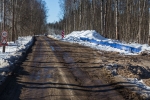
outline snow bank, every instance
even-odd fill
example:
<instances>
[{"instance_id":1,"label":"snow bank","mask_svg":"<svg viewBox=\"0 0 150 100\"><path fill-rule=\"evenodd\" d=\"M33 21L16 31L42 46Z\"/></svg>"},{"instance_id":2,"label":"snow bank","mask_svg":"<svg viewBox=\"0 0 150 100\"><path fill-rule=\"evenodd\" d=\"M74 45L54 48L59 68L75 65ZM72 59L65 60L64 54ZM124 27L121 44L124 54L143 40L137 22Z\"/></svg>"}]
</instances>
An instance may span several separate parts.
<instances>
[{"instance_id":1,"label":"snow bank","mask_svg":"<svg viewBox=\"0 0 150 100\"><path fill-rule=\"evenodd\" d=\"M86 30L84 31L74 31L71 33L67 35L65 35L65 39L64 37L63 41L71 42L74 43L74 42L87 46L101 50L108 51L114 51L122 53L120 54L131 55L136 55L140 53L140 52L147 51L150 53L150 47L146 44L143 45L135 43L126 44L128 43L123 43L117 40L113 40L111 39L105 38L98 33L94 30ZM63 40L61 39L61 35L51 35L49 36L59 40Z\"/></svg>"},{"instance_id":2,"label":"snow bank","mask_svg":"<svg viewBox=\"0 0 150 100\"><path fill-rule=\"evenodd\" d=\"M105 40L107 39L103 37L94 30L88 30L86 31L75 31L67 35L66 35L65 39L70 39L68 38L72 37L80 39L80 37L89 38L90 39L101 40Z\"/></svg>"},{"instance_id":3,"label":"snow bank","mask_svg":"<svg viewBox=\"0 0 150 100\"><path fill-rule=\"evenodd\" d=\"M15 43L11 42L8 42L8 46L6 46L5 53L2 53L2 47L0 47L0 51L1 49L0 54L0 82L2 82L2 81L8 72L10 72L12 70L11 66L12 68L11 64L12 66L22 55L22 53L26 51L33 42L33 37L27 36L29 37L19 37L18 40L17 39Z\"/></svg>"}]
</instances>

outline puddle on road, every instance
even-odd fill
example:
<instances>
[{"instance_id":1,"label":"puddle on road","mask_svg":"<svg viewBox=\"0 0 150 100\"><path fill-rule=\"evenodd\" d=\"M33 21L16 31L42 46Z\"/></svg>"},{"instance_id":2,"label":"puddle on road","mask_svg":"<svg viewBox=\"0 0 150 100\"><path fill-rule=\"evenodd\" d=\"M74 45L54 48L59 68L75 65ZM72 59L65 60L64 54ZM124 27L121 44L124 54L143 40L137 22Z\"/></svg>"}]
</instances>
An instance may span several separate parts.
<instances>
[{"instance_id":1,"label":"puddle on road","mask_svg":"<svg viewBox=\"0 0 150 100\"><path fill-rule=\"evenodd\" d=\"M47 72L48 70L48 68L44 68L44 72Z\"/></svg>"},{"instance_id":2,"label":"puddle on road","mask_svg":"<svg viewBox=\"0 0 150 100\"><path fill-rule=\"evenodd\" d=\"M74 63L74 61L72 57L71 56L70 58L68 53L64 53L63 57L66 63Z\"/></svg>"},{"instance_id":3,"label":"puddle on road","mask_svg":"<svg viewBox=\"0 0 150 100\"><path fill-rule=\"evenodd\" d=\"M53 50L51 51L55 51L54 47L52 46L49 47Z\"/></svg>"},{"instance_id":4,"label":"puddle on road","mask_svg":"<svg viewBox=\"0 0 150 100\"><path fill-rule=\"evenodd\" d=\"M52 73L49 73L43 76L44 75L40 75L42 74L36 76L36 80L40 80L41 78L44 79L48 78L52 78L53 74L52 76Z\"/></svg>"},{"instance_id":5,"label":"puddle on road","mask_svg":"<svg viewBox=\"0 0 150 100\"><path fill-rule=\"evenodd\" d=\"M48 75L44 76L47 78L52 78L52 75L50 74Z\"/></svg>"},{"instance_id":6,"label":"puddle on road","mask_svg":"<svg viewBox=\"0 0 150 100\"><path fill-rule=\"evenodd\" d=\"M39 74L36 78L36 80L39 80L40 79L40 75Z\"/></svg>"},{"instance_id":7,"label":"puddle on road","mask_svg":"<svg viewBox=\"0 0 150 100\"><path fill-rule=\"evenodd\" d=\"M36 80L39 80L40 78L40 73L42 72L38 71L37 73Z\"/></svg>"},{"instance_id":8,"label":"puddle on road","mask_svg":"<svg viewBox=\"0 0 150 100\"><path fill-rule=\"evenodd\" d=\"M44 73L48 73L43 77L48 78L52 78L53 74L52 72L48 72L48 71L52 71L53 69L54 68L47 69L49 68L45 68L44 71Z\"/></svg>"},{"instance_id":9,"label":"puddle on road","mask_svg":"<svg viewBox=\"0 0 150 100\"><path fill-rule=\"evenodd\" d=\"M43 68L43 69L38 71L36 74L32 75L35 80L45 79L48 78L52 78L53 76L53 74L54 68L50 68L46 67L48 68Z\"/></svg>"}]
</instances>

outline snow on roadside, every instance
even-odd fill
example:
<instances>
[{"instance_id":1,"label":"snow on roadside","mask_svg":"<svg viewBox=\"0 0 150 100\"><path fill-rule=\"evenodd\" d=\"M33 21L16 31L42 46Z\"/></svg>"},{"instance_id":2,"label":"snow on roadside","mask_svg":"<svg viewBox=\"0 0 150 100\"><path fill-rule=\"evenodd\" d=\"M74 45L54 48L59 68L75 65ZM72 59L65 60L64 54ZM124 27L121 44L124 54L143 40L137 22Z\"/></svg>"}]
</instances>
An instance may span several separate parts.
<instances>
[{"instance_id":1,"label":"snow on roadside","mask_svg":"<svg viewBox=\"0 0 150 100\"><path fill-rule=\"evenodd\" d=\"M3 76L7 75L5 74L9 72L11 68L10 68L12 64L19 59L20 56L21 58L22 52L25 52L29 47L32 43L33 42L33 38L30 36L26 36L28 37L19 37L18 40L17 39L15 43L11 42L8 42L8 46L6 46L5 53L2 53L2 47L0 47L0 77L1 75L0 80L1 82L4 78Z\"/></svg>"},{"instance_id":2,"label":"snow on roadside","mask_svg":"<svg viewBox=\"0 0 150 100\"><path fill-rule=\"evenodd\" d=\"M144 94L148 99L150 96L150 87L145 84L142 79L138 80L137 78L127 78L122 76L118 74L117 70L119 66L120 65L114 64L110 64L103 66L112 73L111 74L117 78L117 79L120 78L126 81L127 82L122 82L122 84L128 82L128 84L137 86L139 88L133 88L132 86L132 90L140 94L141 94L145 93Z\"/></svg>"},{"instance_id":3,"label":"snow on roadside","mask_svg":"<svg viewBox=\"0 0 150 100\"><path fill-rule=\"evenodd\" d=\"M146 51L148 51L150 54L150 46L147 45L149 44L145 44L141 45L143 44L131 43L123 43L117 40L116 40L105 38L98 33L94 30L87 30L83 31L74 31L71 33L67 35L64 36L66 37L62 40L61 37L61 35L57 35L53 34L54 35L49 35L49 37L52 37L59 40L75 43L78 43L82 45L88 46L93 48L105 51L113 51L118 52L122 54L129 55L136 55L140 53L132 53L128 51L122 50L108 46L98 45L94 43L92 43L85 41L80 40L80 37L82 37L96 40L97 41L101 41L110 43L114 43L121 44L127 46L129 46L137 48L141 48L141 52Z\"/></svg>"}]
</instances>

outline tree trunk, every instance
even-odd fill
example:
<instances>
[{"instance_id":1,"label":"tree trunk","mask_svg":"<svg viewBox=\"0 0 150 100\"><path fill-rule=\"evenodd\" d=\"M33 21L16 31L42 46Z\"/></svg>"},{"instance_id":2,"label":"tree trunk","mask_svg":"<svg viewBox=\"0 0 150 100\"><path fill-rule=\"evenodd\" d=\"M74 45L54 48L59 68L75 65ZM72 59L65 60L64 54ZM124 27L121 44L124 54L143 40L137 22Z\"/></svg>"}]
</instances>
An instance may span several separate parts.
<instances>
[{"instance_id":1,"label":"tree trunk","mask_svg":"<svg viewBox=\"0 0 150 100\"><path fill-rule=\"evenodd\" d=\"M115 31L116 35L116 39L118 40L119 39L118 32L118 1L116 0L115 3L115 29L116 33Z\"/></svg>"},{"instance_id":2,"label":"tree trunk","mask_svg":"<svg viewBox=\"0 0 150 100\"><path fill-rule=\"evenodd\" d=\"M3 31L5 31L5 0L3 0ZM4 54L5 50L5 46L3 46L3 51L2 51Z\"/></svg>"},{"instance_id":3,"label":"tree trunk","mask_svg":"<svg viewBox=\"0 0 150 100\"><path fill-rule=\"evenodd\" d=\"M142 23L144 11L145 9L144 10L145 6L145 2L143 0L143 7L140 7L141 3L141 1L139 0L139 5L140 13L139 20L139 24L138 37L138 42L141 43L141 33Z\"/></svg>"},{"instance_id":4,"label":"tree trunk","mask_svg":"<svg viewBox=\"0 0 150 100\"><path fill-rule=\"evenodd\" d=\"M15 14L14 9L15 4L14 6L14 0L12 0L12 41L15 41L15 37L14 34L15 36L14 29L14 12Z\"/></svg>"},{"instance_id":5,"label":"tree trunk","mask_svg":"<svg viewBox=\"0 0 150 100\"><path fill-rule=\"evenodd\" d=\"M101 13L101 34L104 35L103 32L103 0L101 0L101 9L100 7Z\"/></svg>"},{"instance_id":6,"label":"tree trunk","mask_svg":"<svg viewBox=\"0 0 150 100\"><path fill-rule=\"evenodd\" d=\"M107 1L104 1L103 4L104 9L103 10L103 34L104 32L106 39L108 37L106 33L106 19L107 7L106 5Z\"/></svg>"},{"instance_id":7,"label":"tree trunk","mask_svg":"<svg viewBox=\"0 0 150 100\"><path fill-rule=\"evenodd\" d=\"M126 5L127 7L126 15L127 13L126 18L126 23L125 21L126 25L124 26L126 26L125 30L126 28L126 35L127 35L125 40L127 40L129 38L130 30L130 24L129 19L130 21L130 14L129 16L130 12L129 14L130 10L129 12L130 7L129 4L130 6L129 1L131 0L127 0L126 4L127 3Z\"/></svg>"},{"instance_id":8,"label":"tree trunk","mask_svg":"<svg viewBox=\"0 0 150 100\"><path fill-rule=\"evenodd\" d=\"M79 30L81 30L81 26L82 14L81 16L82 12L82 3L81 2L83 1L80 1L80 5L79 12Z\"/></svg>"},{"instance_id":9,"label":"tree trunk","mask_svg":"<svg viewBox=\"0 0 150 100\"><path fill-rule=\"evenodd\" d=\"M75 17L76 5L76 1L74 0L74 11L73 12L74 16L73 14L74 20L73 18L74 23L73 21L74 25L74 32L76 29L75 24L76 26L75 22L76 23Z\"/></svg>"},{"instance_id":10,"label":"tree trunk","mask_svg":"<svg viewBox=\"0 0 150 100\"><path fill-rule=\"evenodd\" d=\"M150 44L150 4L148 8L149 10L149 32L148 41L149 46Z\"/></svg>"},{"instance_id":11,"label":"tree trunk","mask_svg":"<svg viewBox=\"0 0 150 100\"><path fill-rule=\"evenodd\" d=\"M3 4L2 6L3 2L2 4L3 1L0 1L1 5L1 12L3 12ZM3 23L1 21L1 30L3 30ZM3 20L3 13L1 13L1 20Z\"/></svg>"}]
</instances>

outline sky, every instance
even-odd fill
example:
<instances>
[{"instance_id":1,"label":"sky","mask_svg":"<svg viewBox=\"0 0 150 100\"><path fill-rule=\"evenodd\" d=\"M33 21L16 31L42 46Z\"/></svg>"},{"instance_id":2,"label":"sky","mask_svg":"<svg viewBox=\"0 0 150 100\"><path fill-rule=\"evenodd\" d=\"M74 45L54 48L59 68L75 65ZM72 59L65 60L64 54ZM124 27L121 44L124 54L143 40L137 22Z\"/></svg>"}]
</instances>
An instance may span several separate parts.
<instances>
[{"instance_id":1,"label":"sky","mask_svg":"<svg viewBox=\"0 0 150 100\"><path fill-rule=\"evenodd\" d=\"M46 2L46 6L48 10L47 13L47 21L48 23L52 23L58 21L59 21L60 17L60 11L59 0L42 0Z\"/></svg>"}]
</instances>

